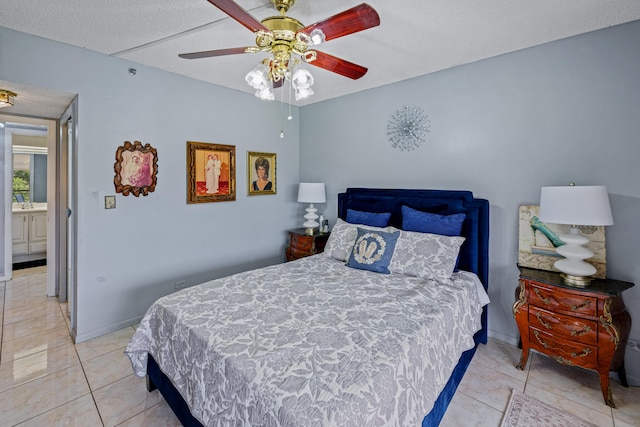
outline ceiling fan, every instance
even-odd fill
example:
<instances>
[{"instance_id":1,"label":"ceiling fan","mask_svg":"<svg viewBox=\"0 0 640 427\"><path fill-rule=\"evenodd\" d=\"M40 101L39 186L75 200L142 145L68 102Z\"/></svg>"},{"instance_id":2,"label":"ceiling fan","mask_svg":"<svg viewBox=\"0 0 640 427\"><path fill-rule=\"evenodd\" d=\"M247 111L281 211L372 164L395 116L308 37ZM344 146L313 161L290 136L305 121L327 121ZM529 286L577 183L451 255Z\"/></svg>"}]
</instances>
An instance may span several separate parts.
<instances>
[{"instance_id":1,"label":"ceiling fan","mask_svg":"<svg viewBox=\"0 0 640 427\"><path fill-rule=\"evenodd\" d=\"M324 42L371 28L380 25L379 14L369 5L364 3L313 24L306 26L296 19L285 15L296 0L270 0L281 15L266 18L261 21L257 20L233 0L207 0L212 4L253 32L256 37L256 46L221 49L181 54L180 58L193 59L248 53L267 52L273 55L264 60L246 76L245 80L256 89L256 96L265 99L274 99L272 88L281 87L285 79L289 79L296 92L296 101L312 94L313 77L309 71L299 65L304 62L353 79L358 79L366 74L367 68L317 50L313 47Z\"/></svg>"}]
</instances>

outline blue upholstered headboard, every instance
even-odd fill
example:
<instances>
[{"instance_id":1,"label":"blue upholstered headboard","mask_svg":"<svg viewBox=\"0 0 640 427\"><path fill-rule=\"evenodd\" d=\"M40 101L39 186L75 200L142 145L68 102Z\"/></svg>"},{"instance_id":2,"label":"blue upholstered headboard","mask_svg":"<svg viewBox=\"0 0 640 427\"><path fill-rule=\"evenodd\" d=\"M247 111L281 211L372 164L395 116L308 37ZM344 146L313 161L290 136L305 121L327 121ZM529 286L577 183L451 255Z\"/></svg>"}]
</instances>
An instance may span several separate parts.
<instances>
[{"instance_id":1,"label":"blue upholstered headboard","mask_svg":"<svg viewBox=\"0 0 640 427\"><path fill-rule=\"evenodd\" d=\"M460 251L458 269L476 273L486 289L488 288L489 216L489 204L487 200L474 198L473 193L469 191L430 190L408 189L389 189L347 188L345 192L338 194L338 216L344 220L348 209L379 213L386 212L391 212L390 225L401 229L402 222L401 207L405 205L418 210L445 215L457 213L465 213L466 217L462 229L462 234L466 239ZM481 342L486 342L486 307L483 316L483 323L484 337L480 338Z\"/></svg>"}]
</instances>

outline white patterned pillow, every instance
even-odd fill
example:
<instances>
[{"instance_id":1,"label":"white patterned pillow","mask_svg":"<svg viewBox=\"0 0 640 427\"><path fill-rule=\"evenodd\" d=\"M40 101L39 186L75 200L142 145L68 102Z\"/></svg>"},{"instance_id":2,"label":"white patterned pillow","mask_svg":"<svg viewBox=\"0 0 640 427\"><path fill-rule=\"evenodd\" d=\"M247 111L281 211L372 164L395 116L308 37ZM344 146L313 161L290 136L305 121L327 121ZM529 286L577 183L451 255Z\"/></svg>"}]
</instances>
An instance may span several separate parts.
<instances>
[{"instance_id":1,"label":"white patterned pillow","mask_svg":"<svg viewBox=\"0 0 640 427\"><path fill-rule=\"evenodd\" d=\"M392 232L396 230L394 227L388 227L382 228L363 225L359 225L348 223L339 218L338 218L332 230L323 252L324 255L330 257L346 262L350 254L358 234L358 227L369 230L388 232Z\"/></svg>"},{"instance_id":2,"label":"white patterned pillow","mask_svg":"<svg viewBox=\"0 0 640 427\"><path fill-rule=\"evenodd\" d=\"M442 281L450 278L454 270L460 248L466 238L457 236L446 236L424 233L402 231L396 245L395 251L389 267L390 273L397 273Z\"/></svg>"}]
</instances>

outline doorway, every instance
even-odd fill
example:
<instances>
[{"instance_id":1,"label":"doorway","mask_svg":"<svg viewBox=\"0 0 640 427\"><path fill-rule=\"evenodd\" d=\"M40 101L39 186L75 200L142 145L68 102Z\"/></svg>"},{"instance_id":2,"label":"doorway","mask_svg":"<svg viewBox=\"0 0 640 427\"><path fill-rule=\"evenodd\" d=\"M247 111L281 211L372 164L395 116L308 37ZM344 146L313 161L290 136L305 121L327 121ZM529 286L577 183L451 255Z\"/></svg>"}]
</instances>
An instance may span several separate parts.
<instances>
[{"instance_id":1,"label":"doorway","mask_svg":"<svg viewBox=\"0 0 640 427\"><path fill-rule=\"evenodd\" d=\"M59 302L67 302L71 333L75 340L76 330L76 286L75 277L76 254L75 245L76 240L75 211L76 177L75 178L77 130L77 95L59 120L7 115L0 114L0 123L14 123L42 128L47 137L47 161L46 232L47 296L57 296ZM7 280L12 278L13 233L11 225L12 220L13 188L11 133L6 132L6 127L0 129L5 148L3 152L5 207L3 211L5 244L4 249L4 263L0 279Z\"/></svg>"}]
</instances>

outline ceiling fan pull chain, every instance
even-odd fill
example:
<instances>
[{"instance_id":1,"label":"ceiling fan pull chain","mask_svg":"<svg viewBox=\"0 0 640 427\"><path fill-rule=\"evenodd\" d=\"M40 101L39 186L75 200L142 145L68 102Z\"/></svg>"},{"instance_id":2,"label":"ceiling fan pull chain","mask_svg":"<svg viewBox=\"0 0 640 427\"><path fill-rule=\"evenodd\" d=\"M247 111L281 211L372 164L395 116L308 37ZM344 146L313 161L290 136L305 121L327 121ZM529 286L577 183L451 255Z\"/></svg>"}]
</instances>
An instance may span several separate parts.
<instances>
[{"instance_id":1,"label":"ceiling fan pull chain","mask_svg":"<svg viewBox=\"0 0 640 427\"><path fill-rule=\"evenodd\" d=\"M281 93L281 115L280 113L281 119L281 127L280 138L284 140L283 122L284 113L283 109L284 103L284 90L282 90Z\"/></svg>"},{"instance_id":2,"label":"ceiling fan pull chain","mask_svg":"<svg viewBox=\"0 0 640 427\"><path fill-rule=\"evenodd\" d=\"M291 97L292 89L292 85L290 82L288 89L288 115L287 120L292 120L291 107Z\"/></svg>"}]
</instances>

